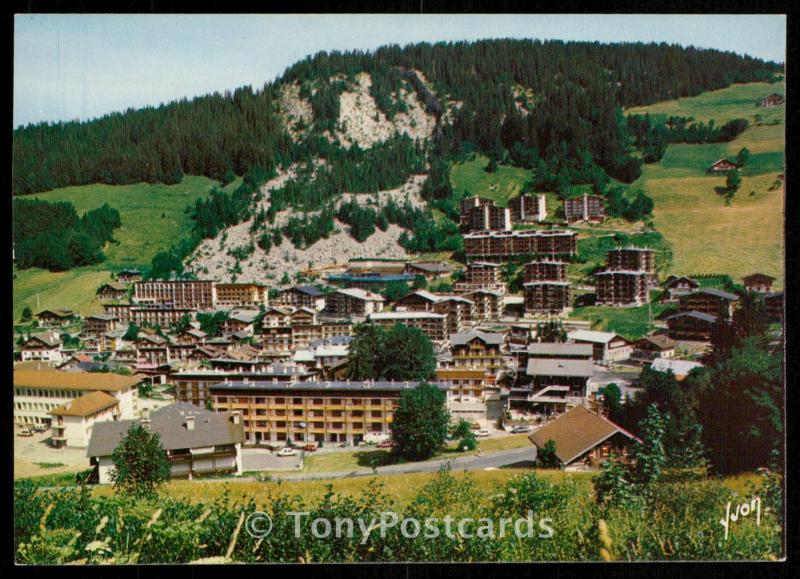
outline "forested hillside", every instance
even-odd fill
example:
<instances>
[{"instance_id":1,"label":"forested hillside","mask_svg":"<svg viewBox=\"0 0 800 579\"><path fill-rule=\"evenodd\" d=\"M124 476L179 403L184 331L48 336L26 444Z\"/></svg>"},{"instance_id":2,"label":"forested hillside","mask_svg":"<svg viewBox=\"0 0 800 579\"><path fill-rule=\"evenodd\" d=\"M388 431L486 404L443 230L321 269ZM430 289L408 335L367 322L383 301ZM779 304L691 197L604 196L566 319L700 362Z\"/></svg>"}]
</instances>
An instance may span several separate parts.
<instances>
[{"instance_id":1,"label":"forested hillside","mask_svg":"<svg viewBox=\"0 0 800 579\"><path fill-rule=\"evenodd\" d=\"M320 53L289 68L281 78L257 91L247 87L225 94L217 94L107 116L90 122L46 123L14 130L12 193L21 194L86 183L178 182L184 174L198 174L221 180L257 167L269 174L275 167L332 153L330 140L322 136L337 124L340 96L356 73L367 72L372 78L370 93L385 116L392 117L407 106L398 96L401 88L410 88L440 120L441 153L478 149L495 157L509 153L513 164L535 168L543 181L559 178L579 183L597 180L598 167L612 177L628 183L640 175L639 158L630 154L626 124L620 113L620 106L642 105L669 98L688 96L738 82L772 79L781 69L777 64L717 51L652 44L608 45L554 41L492 40L473 43L441 43L383 47L374 52ZM293 141L277 113L276 102L282 85L299 82L301 95L310 100L314 124L299 142Z\"/></svg>"}]
</instances>

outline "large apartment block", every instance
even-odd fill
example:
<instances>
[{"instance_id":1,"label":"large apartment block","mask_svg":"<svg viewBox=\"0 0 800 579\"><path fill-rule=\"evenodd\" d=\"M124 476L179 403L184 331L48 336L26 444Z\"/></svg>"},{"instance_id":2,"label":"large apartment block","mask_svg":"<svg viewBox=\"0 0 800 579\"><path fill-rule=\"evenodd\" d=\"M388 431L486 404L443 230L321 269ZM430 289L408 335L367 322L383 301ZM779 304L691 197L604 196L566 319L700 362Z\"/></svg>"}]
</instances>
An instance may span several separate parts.
<instances>
[{"instance_id":1,"label":"large apartment block","mask_svg":"<svg viewBox=\"0 0 800 579\"><path fill-rule=\"evenodd\" d=\"M475 320L494 320L499 319L503 311L503 293L497 290L481 289L477 289L461 294L466 298L473 302L475 309Z\"/></svg>"},{"instance_id":2,"label":"large apartment block","mask_svg":"<svg viewBox=\"0 0 800 579\"><path fill-rule=\"evenodd\" d=\"M268 288L262 284L252 283L214 283L215 301L215 307L224 309L249 306L251 307L268 306Z\"/></svg>"},{"instance_id":3,"label":"large apartment block","mask_svg":"<svg viewBox=\"0 0 800 579\"><path fill-rule=\"evenodd\" d=\"M524 279L525 282L557 281L559 282L567 280L566 273L567 262L546 260L544 261L532 261L525 264Z\"/></svg>"},{"instance_id":4,"label":"large apartment block","mask_svg":"<svg viewBox=\"0 0 800 579\"><path fill-rule=\"evenodd\" d=\"M577 235L574 231L558 230L522 230L513 231L472 232L464 235L464 249L466 257L471 260L476 259L500 259L518 255L565 256L574 256L577 252Z\"/></svg>"},{"instance_id":5,"label":"large apartment block","mask_svg":"<svg viewBox=\"0 0 800 579\"><path fill-rule=\"evenodd\" d=\"M508 230L512 229L511 213L510 209L496 206L493 200L476 197L469 197L461 200L460 224L463 231Z\"/></svg>"},{"instance_id":6,"label":"large apartment block","mask_svg":"<svg viewBox=\"0 0 800 579\"><path fill-rule=\"evenodd\" d=\"M373 436L390 436L390 426L401 393L418 385L412 382L357 382L343 381L323 382L281 383L251 381L222 383L211 386L210 390L215 411L238 411L242 414L246 443L255 444L262 442L311 442L356 444ZM437 387L447 390L450 385L438 382Z\"/></svg>"},{"instance_id":7,"label":"large apartment block","mask_svg":"<svg viewBox=\"0 0 800 579\"><path fill-rule=\"evenodd\" d=\"M648 274L643 271L617 270L607 270L595 273L596 300L598 304L614 306L639 306L648 302Z\"/></svg>"},{"instance_id":8,"label":"large apartment block","mask_svg":"<svg viewBox=\"0 0 800 579\"><path fill-rule=\"evenodd\" d=\"M179 321L185 316L193 317L195 313L194 308L184 307L178 308L172 307L150 306L139 306L128 304L103 304L105 314L116 317L120 323L133 323L139 325L146 323L153 325L158 325L164 328L171 326Z\"/></svg>"},{"instance_id":9,"label":"large apartment block","mask_svg":"<svg viewBox=\"0 0 800 579\"><path fill-rule=\"evenodd\" d=\"M453 290L458 293L464 293L481 289L488 290L498 291L502 293L506 293L506 284L502 276L502 264L489 262L474 261L467 264L463 279L454 284Z\"/></svg>"},{"instance_id":10,"label":"large apartment block","mask_svg":"<svg viewBox=\"0 0 800 579\"><path fill-rule=\"evenodd\" d=\"M137 304L154 304L176 308L190 308L196 310L210 310L215 307L214 282L210 280L156 280L154 281L140 281L135 283L133 299Z\"/></svg>"},{"instance_id":11,"label":"large apartment block","mask_svg":"<svg viewBox=\"0 0 800 579\"><path fill-rule=\"evenodd\" d=\"M528 282L523 284L525 309L527 314L561 314L571 308L571 289L568 281L537 281L535 282Z\"/></svg>"},{"instance_id":12,"label":"large apartment block","mask_svg":"<svg viewBox=\"0 0 800 579\"><path fill-rule=\"evenodd\" d=\"M568 223L572 223L581 221L594 222L602 222L604 219L604 199L599 196L585 194L581 196L565 199L563 205L565 216Z\"/></svg>"},{"instance_id":13,"label":"large apartment block","mask_svg":"<svg viewBox=\"0 0 800 579\"><path fill-rule=\"evenodd\" d=\"M628 247L609 250L607 254L607 269L612 270L620 270L639 271L648 273L650 276L654 276L656 271L655 254L653 250L649 248Z\"/></svg>"},{"instance_id":14,"label":"large apartment block","mask_svg":"<svg viewBox=\"0 0 800 579\"><path fill-rule=\"evenodd\" d=\"M524 194L510 199L508 206L511 212L511 218L513 223L534 223L543 221L547 217L546 206L546 196L543 194Z\"/></svg>"},{"instance_id":15,"label":"large apartment block","mask_svg":"<svg viewBox=\"0 0 800 579\"><path fill-rule=\"evenodd\" d=\"M324 312L327 315L338 317L361 316L365 316L382 310L384 306L384 298L378 294L359 288L348 288L334 291L326 296L326 301Z\"/></svg>"}]
</instances>

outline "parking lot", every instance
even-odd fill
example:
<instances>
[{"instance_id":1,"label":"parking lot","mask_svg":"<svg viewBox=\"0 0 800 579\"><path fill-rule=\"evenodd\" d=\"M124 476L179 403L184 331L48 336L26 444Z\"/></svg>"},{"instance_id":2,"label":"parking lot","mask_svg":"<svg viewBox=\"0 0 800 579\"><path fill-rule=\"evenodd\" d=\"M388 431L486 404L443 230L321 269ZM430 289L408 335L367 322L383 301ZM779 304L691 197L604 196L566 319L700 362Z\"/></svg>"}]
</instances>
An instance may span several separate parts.
<instances>
[{"instance_id":1,"label":"parking lot","mask_svg":"<svg viewBox=\"0 0 800 579\"><path fill-rule=\"evenodd\" d=\"M284 471L301 470L303 465L303 452L298 450L297 454L293 456L281 457L269 450L256 448L242 448L242 457L243 469L245 472L266 470L273 471Z\"/></svg>"},{"instance_id":2,"label":"parking lot","mask_svg":"<svg viewBox=\"0 0 800 579\"><path fill-rule=\"evenodd\" d=\"M17 436L24 428L15 425L14 432L14 474L15 478L67 472L75 472L90 468L89 460L86 456L86 449L80 448L63 448L57 449L50 446L49 441L51 434L49 430L43 433L37 433L30 437L23 437Z\"/></svg>"}]
</instances>

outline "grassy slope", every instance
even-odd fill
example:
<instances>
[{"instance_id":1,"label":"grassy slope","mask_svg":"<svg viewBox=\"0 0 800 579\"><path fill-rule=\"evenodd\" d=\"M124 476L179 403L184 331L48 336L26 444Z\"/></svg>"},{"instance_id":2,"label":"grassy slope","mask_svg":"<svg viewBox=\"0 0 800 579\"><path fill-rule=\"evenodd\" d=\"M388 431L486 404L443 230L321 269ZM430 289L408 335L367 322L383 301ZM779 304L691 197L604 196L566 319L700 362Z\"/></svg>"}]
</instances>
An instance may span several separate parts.
<instances>
[{"instance_id":1,"label":"grassy slope","mask_svg":"<svg viewBox=\"0 0 800 579\"><path fill-rule=\"evenodd\" d=\"M114 232L117 243L109 244L105 251L107 258L103 263L88 267L77 268L66 272L52 273L45 270L33 269L15 272L14 287L14 319L18 319L25 304L37 309L37 294L41 308L66 306L84 314L99 310L100 306L94 301L95 291L100 284L110 280L109 270L147 266L156 253L167 248L176 240L187 236L191 229L191 221L184 208L209 191L217 182L204 177L188 176L178 185L142 184L119 186L97 184L57 189L33 196L49 201L71 201L79 214L107 203L121 212L122 226ZM236 186L238 180L227 187Z\"/></svg>"},{"instance_id":2,"label":"grassy slope","mask_svg":"<svg viewBox=\"0 0 800 579\"><path fill-rule=\"evenodd\" d=\"M495 173L489 173L484 170L488 163L488 158L482 155L476 154L473 158L463 163L454 164L451 171L451 184L455 194L460 195L466 190L469 196L477 196L492 199L500 206L505 207L510 199L519 195L524 185L531 177L531 171L506 165L500 165ZM552 216L560 204L558 197L553 193L547 193L547 213Z\"/></svg>"},{"instance_id":3,"label":"grassy slope","mask_svg":"<svg viewBox=\"0 0 800 579\"><path fill-rule=\"evenodd\" d=\"M730 273L736 282L744 275L759 271L778 277L777 286L783 284L783 189L769 190L783 169L784 143L783 107L765 109L754 106L758 99L773 92L783 93L783 84L754 83L749 85L739 85L691 98L670 101L628 111L689 116L705 121L713 118L720 124L733 118L746 118L752 123L756 122L755 115L761 115L760 123L778 121L782 124L759 124L750 128L731 143L700 145L670 145L661 163L646 165L638 184L655 200L654 223L671 244L673 251L672 272L681 274ZM710 163L723 156L733 157L744 146L753 154L743 173L743 183L731 206L727 207L717 189L724 187L725 177L706 175L705 170Z\"/></svg>"}]
</instances>

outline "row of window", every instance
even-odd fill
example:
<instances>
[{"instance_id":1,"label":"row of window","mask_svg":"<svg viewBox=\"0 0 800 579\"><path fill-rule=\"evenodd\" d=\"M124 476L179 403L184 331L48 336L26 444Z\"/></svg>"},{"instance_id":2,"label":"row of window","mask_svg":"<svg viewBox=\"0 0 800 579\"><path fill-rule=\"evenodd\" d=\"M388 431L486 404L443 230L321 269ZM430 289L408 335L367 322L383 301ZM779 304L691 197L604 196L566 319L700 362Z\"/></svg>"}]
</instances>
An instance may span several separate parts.
<instances>
[{"instance_id":1,"label":"row of window","mask_svg":"<svg viewBox=\"0 0 800 579\"><path fill-rule=\"evenodd\" d=\"M75 390L53 389L52 390L46 389L36 389L21 387L19 388L15 388L15 396L26 396L50 398L74 398L79 397L83 392Z\"/></svg>"}]
</instances>

